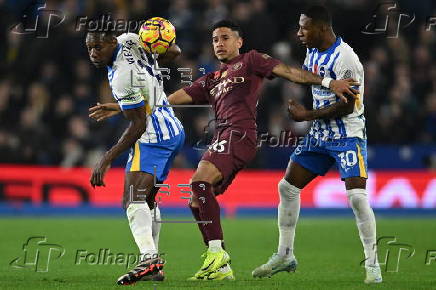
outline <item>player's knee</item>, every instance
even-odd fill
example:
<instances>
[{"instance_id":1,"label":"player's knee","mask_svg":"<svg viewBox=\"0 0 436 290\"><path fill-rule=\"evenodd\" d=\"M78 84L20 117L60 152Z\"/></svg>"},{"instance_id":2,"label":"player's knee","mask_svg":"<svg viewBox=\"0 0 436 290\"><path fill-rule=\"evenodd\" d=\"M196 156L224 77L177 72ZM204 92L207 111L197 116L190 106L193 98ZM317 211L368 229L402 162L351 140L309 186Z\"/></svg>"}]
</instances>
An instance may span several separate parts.
<instances>
[{"instance_id":1,"label":"player's knee","mask_svg":"<svg viewBox=\"0 0 436 290\"><path fill-rule=\"evenodd\" d=\"M149 208L147 203L142 202L140 203L129 203L127 207L126 212L128 218L130 221L133 217L134 213L138 210L143 210L150 211L150 208Z\"/></svg>"},{"instance_id":2,"label":"player's knee","mask_svg":"<svg viewBox=\"0 0 436 290\"><path fill-rule=\"evenodd\" d=\"M287 168L284 179L294 186L300 189L303 189L308 183L318 176L300 165L299 163L290 161Z\"/></svg>"},{"instance_id":3,"label":"player's knee","mask_svg":"<svg viewBox=\"0 0 436 290\"><path fill-rule=\"evenodd\" d=\"M198 198L197 196L193 194L191 198L191 200L189 204L189 206L193 208L197 208L199 207Z\"/></svg>"},{"instance_id":4,"label":"player's knee","mask_svg":"<svg viewBox=\"0 0 436 290\"><path fill-rule=\"evenodd\" d=\"M220 172L216 167L216 166L209 162L201 161L196 171L192 177L191 184L192 182L201 181L206 182L212 184L214 184L219 181L222 177L222 176Z\"/></svg>"},{"instance_id":5,"label":"player's knee","mask_svg":"<svg viewBox=\"0 0 436 290\"><path fill-rule=\"evenodd\" d=\"M278 189L281 203L282 202L287 203L299 198L301 190L288 182L284 179L281 179L279 183L278 184Z\"/></svg>"},{"instance_id":6,"label":"player's knee","mask_svg":"<svg viewBox=\"0 0 436 290\"><path fill-rule=\"evenodd\" d=\"M369 207L369 203L366 192L364 189L353 189L351 190L347 190L347 195L350 205L354 211L355 210L360 211L361 209L365 207Z\"/></svg>"},{"instance_id":7,"label":"player's knee","mask_svg":"<svg viewBox=\"0 0 436 290\"><path fill-rule=\"evenodd\" d=\"M153 222L158 221L162 220L161 219L161 216L159 207L157 205L151 210L152 220Z\"/></svg>"}]
</instances>

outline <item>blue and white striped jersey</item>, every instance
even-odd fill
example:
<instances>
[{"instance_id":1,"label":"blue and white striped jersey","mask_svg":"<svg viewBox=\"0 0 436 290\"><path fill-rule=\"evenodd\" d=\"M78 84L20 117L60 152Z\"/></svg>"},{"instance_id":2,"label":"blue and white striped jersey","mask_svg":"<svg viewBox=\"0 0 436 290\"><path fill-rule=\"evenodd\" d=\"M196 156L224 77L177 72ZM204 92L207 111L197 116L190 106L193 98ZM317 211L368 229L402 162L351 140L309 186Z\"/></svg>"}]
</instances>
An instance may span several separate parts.
<instances>
[{"instance_id":1,"label":"blue and white striped jersey","mask_svg":"<svg viewBox=\"0 0 436 290\"><path fill-rule=\"evenodd\" d=\"M146 54L144 49L140 45L138 35L133 33L126 33L117 37L118 44L113 57L113 65L108 67L108 79L112 90L113 96L120 106L122 110L144 107L147 113L147 126L146 130L139 140L141 143L156 143L168 140L177 135L183 130L182 124L175 116L171 107L158 107L155 105L169 105L168 101L163 89L163 79L158 69L158 65L151 56Z\"/></svg>"},{"instance_id":2,"label":"blue and white striped jersey","mask_svg":"<svg viewBox=\"0 0 436 290\"><path fill-rule=\"evenodd\" d=\"M310 130L309 134L318 139L324 140L354 137L358 137L362 139L366 139L364 111L363 99L364 95L364 71L358 57L351 47L338 36L336 41L331 47L326 50L321 52L315 48L307 49L306 57L304 62L303 69L310 71L323 77L329 77L333 79L355 78L360 84L359 90L360 94L355 103L355 107L352 113L341 118L331 119L320 119L314 121ZM318 109L330 106L340 99L328 89L318 85L312 85L313 105L313 109Z\"/></svg>"}]
</instances>

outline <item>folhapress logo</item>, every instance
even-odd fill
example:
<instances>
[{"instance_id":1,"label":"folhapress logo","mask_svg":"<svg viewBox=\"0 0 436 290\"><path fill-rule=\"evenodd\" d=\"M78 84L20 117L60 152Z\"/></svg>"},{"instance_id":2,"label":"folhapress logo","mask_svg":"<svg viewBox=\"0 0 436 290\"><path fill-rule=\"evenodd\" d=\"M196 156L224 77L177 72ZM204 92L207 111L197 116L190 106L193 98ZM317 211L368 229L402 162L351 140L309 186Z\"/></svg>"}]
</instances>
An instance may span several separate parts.
<instances>
[{"instance_id":1,"label":"folhapress logo","mask_svg":"<svg viewBox=\"0 0 436 290\"><path fill-rule=\"evenodd\" d=\"M39 237L30 237L23 245L23 252L22 256L16 258L9 263L11 267L20 269L27 268L32 269L37 272L48 272L50 262L63 256L66 250L61 246L57 244L53 244L47 243L47 238L41 236Z\"/></svg>"},{"instance_id":2,"label":"folhapress logo","mask_svg":"<svg viewBox=\"0 0 436 290\"><path fill-rule=\"evenodd\" d=\"M58 26L64 22L66 16L63 12L59 10L47 9L46 3L40 0L33 0L25 8L22 12L21 18L19 22L15 24L10 28L12 33L17 34L34 34L38 38L48 38L50 30Z\"/></svg>"},{"instance_id":3,"label":"folhapress logo","mask_svg":"<svg viewBox=\"0 0 436 290\"><path fill-rule=\"evenodd\" d=\"M400 267L400 263L411 258L415 255L415 250L413 246L409 244L403 243L398 242L396 237L392 236L383 236L378 238L376 244L378 257L381 268L383 270L386 272L399 272ZM431 252L427 260L431 263ZM360 262L363 267L365 260ZM375 263L375 260L370 262Z\"/></svg>"},{"instance_id":4,"label":"folhapress logo","mask_svg":"<svg viewBox=\"0 0 436 290\"><path fill-rule=\"evenodd\" d=\"M398 38L400 30L408 27L414 22L416 17L414 13L409 13L402 10L398 8L398 4L394 2L383 2L378 4L372 16L372 20L362 29L362 33L371 35L380 34L384 35L388 38Z\"/></svg>"}]
</instances>

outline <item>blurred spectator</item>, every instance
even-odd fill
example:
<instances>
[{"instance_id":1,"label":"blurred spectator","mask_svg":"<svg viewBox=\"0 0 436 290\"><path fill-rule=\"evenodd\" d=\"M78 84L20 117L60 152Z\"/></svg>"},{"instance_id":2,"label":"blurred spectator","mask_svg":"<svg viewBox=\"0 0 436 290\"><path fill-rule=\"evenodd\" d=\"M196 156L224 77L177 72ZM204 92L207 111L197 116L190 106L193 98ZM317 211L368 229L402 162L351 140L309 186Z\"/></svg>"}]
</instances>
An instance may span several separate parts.
<instances>
[{"instance_id":1,"label":"blurred spectator","mask_svg":"<svg viewBox=\"0 0 436 290\"><path fill-rule=\"evenodd\" d=\"M0 1L0 35L3 41L0 50L0 162L57 165L68 167L77 166L92 166L99 154L118 140L128 123L120 117L115 117L102 124L88 120L88 108L98 102L113 102L105 70L97 70L90 65L84 42L84 33L75 29L75 17L82 14L92 17L109 11L114 19L122 18L140 20L155 16L168 17L177 28L177 42L182 49L182 56L171 65L171 79L165 82L166 92L170 93L218 67L211 44L210 26L218 20L232 16L241 25L244 36L243 52L253 49L270 54L288 64L301 66L306 50L297 44L295 36L302 1L273 0L210 0L206 1L192 0L159 1L125 0L107 1L47 0L47 8L61 10L66 17L64 22L51 30L48 39L36 38L32 35L12 33L9 29L21 18L22 1ZM333 20L342 27L334 27L338 32L345 31L350 35L341 35L357 52L365 69L365 106L369 144L436 144L436 33L424 31L423 25L412 25L395 39L361 34L356 15L366 15L369 22L374 6L373 1L356 1L335 1L326 3L340 19ZM312 103L309 88L276 79L265 84L258 108L258 131L273 134L291 130L293 135L303 136L311 126L309 122L296 123L289 120L286 112L287 100L293 98L311 107ZM203 131L213 118L209 109L177 108L176 113L183 122L187 135L186 148L177 159L176 166L193 166L200 153L191 147L200 141L205 142L211 136ZM181 72L178 68L192 68L192 79Z\"/></svg>"}]
</instances>

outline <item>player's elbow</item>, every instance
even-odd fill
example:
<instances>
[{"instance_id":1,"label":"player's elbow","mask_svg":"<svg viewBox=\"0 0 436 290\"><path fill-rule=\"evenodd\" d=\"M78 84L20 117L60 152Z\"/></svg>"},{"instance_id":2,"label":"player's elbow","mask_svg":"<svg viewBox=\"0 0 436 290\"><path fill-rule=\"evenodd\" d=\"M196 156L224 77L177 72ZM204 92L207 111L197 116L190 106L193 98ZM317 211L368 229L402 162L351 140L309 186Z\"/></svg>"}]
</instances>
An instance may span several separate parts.
<instances>
[{"instance_id":1,"label":"player's elbow","mask_svg":"<svg viewBox=\"0 0 436 290\"><path fill-rule=\"evenodd\" d=\"M178 45L174 45L173 50L172 48L172 52L173 58L176 58L181 55L181 49Z\"/></svg>"},{"instance_id":2,"label":"player's elbow","mask_svg":"<svg viewBox=\"0 0 436 290\"><path fill-rule=\"evenodd\" d=\"M160 55L158 59L159 63L160 63L164 64L172 61L181 55L181 50L179 46L175 44L173 44L164 55Z\"/></svg>"},{"instance_id":3,"label":"player's elbow","mask_svg":"<svg viewBox=\"0 0 436 290\"><path fill-rule=\"evenodd\" d=\"M171 94L170 94L167 99L170 105L176 105L177 103L177 99L175 95L175 93Z\"/></svg>"},{"instance_id":4,"label":"player's elbow","mask_svg":"<svg viewBox=\"0 0 436 290\"><path fill-rule=\"evenodd\" d=\"M193 101L191 97L187 94L186 93L183 89L179 89L168 97L168 101L170 104L171 105L176 105L191 104Z\"/></svg>"}]
</instances>

